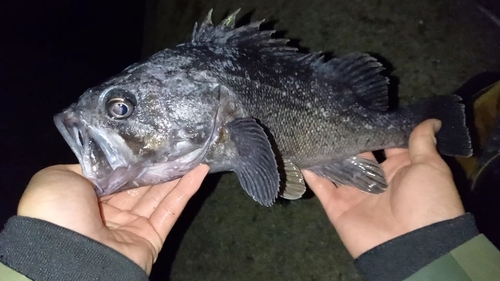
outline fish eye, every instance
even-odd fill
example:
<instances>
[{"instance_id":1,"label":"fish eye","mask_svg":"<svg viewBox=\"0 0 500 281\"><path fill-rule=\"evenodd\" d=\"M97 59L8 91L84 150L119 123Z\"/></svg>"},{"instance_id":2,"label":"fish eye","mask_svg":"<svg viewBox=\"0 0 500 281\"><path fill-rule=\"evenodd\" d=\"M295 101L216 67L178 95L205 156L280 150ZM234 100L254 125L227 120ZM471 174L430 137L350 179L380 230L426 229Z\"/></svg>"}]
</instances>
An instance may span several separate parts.
<instances>
[{"instance_id":1,"label":"fish eye","mask_svg":"<svg viewBox=\"0 0 500 281\"><path fill-rule=\"evenodd\" d=\"M123 119L127 118L133 113L134 109L134 105L129 99L121 97L114 97L116 98L112 98L106 103L106 107L108 114L112 117L116 119Z\"/></svg>"}]
</instances>

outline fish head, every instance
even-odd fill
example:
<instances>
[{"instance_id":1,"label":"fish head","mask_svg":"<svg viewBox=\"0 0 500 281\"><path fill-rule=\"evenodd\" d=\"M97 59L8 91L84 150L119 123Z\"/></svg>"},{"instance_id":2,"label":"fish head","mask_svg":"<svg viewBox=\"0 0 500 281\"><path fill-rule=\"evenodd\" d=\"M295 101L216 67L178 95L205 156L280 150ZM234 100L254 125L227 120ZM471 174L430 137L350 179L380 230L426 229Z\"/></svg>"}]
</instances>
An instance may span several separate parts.
<instances>
[{"instance_id":1,"label":"fish head","mask_svg":"<svg viewBox=\"0 0 500 281\"><path fill-rule=\"evenodd\" d=\"M194 77L187 71L180 68L174 70L150 63L146 63L126 70L100 85L87 90L78 101L53 118L58 129L73 151L82 167L83 175L94 183L96 192L99 196L103 196L136 187L161 183L180 177L199 164L207 150L215 129L217 112L219 107L219 99L213 85L205 80Z\"/></svg>"}]
</instances>

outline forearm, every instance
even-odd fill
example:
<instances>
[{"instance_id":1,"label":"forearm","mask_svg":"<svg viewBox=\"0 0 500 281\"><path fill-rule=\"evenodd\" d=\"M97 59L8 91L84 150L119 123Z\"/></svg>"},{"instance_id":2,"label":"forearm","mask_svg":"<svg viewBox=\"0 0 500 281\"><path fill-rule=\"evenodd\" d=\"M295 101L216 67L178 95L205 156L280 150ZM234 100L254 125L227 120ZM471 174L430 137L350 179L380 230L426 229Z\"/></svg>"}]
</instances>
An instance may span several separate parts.
<instances>
[{"instance_id":1,"label":"forearm","mask_svg":"<svg viewBox=\"0 0 500 281\"><path fill-rule=\"evenodd\" d=\"M134 280L148 280L146 273L135 263L118 252L96 241L72 231L42 220L17 216L9 219L4 229L0 234L0 262L31 279L36 281L43 280Z\"/></svg>"},{"instance_id":2,"label":"forearm","mask_svg":"<svg viewBox=\"0 0 500 281\"><path fill-rule=\"evenodd\" d=\"M433 224L393 239L368 251L355 260L355 265L368 281L399 281L407 279L411 276L412 280L444 280L439 278L456 274L457 268L464 266L468 259L484 259L484 256L474 256L463 258L461 264L459 263L454 266L444 266L450 264L451 260L456 258L459 253L463 253L461 246L466 247L468 242L483 247L485 252L491 253L486 259L499 259L499 262L484 270L496 271L500 273L500 253L490 242L490 246L479 238L479 234L472 214L466 214L457 218ZM441 275L434 278L428 275L429 269L439 269ZM488 267L488 261L482 265ZM419 276L425 276L424 279L419 279Z\"/></svg>"}]
</instances>

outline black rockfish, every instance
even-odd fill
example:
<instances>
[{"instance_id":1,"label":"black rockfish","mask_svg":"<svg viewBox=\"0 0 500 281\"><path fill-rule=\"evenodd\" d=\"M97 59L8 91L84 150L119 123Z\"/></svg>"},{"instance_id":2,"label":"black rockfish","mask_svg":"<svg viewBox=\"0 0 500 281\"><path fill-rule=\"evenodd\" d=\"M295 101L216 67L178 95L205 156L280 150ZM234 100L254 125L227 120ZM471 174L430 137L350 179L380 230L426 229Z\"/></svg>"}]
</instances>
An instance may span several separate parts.
<instances>
[{"instance_id":1,"label":"black rockfish","mask_svg":"<svg viewBox=\"0 0 500 281\"><path fill-rule=\"evenodd\" d=\"M211 20L211 12L199 27L195 25L191 42L158 52L144 62L130 66L118 75L101 84L86 91L77 102L54 118L57 127L76 155L86 176L95 184L97 195L102 196L135 187L160 183L180 177L201 163L209 164L212 172L235 171L244 190L258 202L266 206L272 205L281 188L285 187L282 196L290 199L299 198L306 189L299 169L309 169L339 184L353 185L366 192L381 193L386 187L385 175L377 162L355 156L362 152L392 147L405 147L410 133L419 122L432 117L443 121L442 129L437 136L440 153L462 157L472 155L468 130L465 126L464 110L459 97L452 95L440 96L393 111L388 111L388 79L380 74L383 69L381 64L368 54L354 53L326 61L320 53L302 54L287 44L288 40L270 38L274 31L263 31L259 29L261 22L254 22L238 28L234 27L237 10L215 27Z\"/></svg>"}]
</instances>

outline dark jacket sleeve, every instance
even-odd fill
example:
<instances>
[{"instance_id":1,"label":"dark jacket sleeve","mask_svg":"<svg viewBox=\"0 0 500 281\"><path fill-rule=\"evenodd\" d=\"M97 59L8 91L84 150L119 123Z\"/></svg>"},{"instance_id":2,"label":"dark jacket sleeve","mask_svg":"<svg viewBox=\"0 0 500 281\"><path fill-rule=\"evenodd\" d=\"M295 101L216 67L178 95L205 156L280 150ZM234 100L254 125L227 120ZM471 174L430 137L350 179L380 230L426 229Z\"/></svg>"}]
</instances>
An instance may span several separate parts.
<instances>
[{"instance_id":1,"label":"dark jacket sleeve","mask_svg":"<svg viewBox=\"0 0 500 281\"><path fill-rule=\"evenodd\" d=\"M54 281L65 280L128 280L132 281L149 280L145 271L132 261L118 252L96 241L72 231L42 220L25 217L16 216L9 219L0 235L0 262L18 272L35 281L49 280Z\"/></svg>"},{"instance_id":2,"label":"dark jacket sleeve","mask_svg":"<svg viewBox=\"0 0 500 281\"><path fill-rule=\"evenodd\" d=\"M499 272L500 264L490 266L488 260L500 258L500 253L483 235L479 235L473 216L469 213L457 218L433 224L401 236L380 245L366 252L354 261L358 269L365 277L367 281L401 281L411 277L415 280L446 280L442 277L460 275L467 279L448 279L452 280L484 280L470 277L466 271L467 263L482 264L473 261L483 259L481 271L492 271ZM469 256L469 262L465 258L464 250L472 246L481 247L481 253L488 253L489 257L476 253ZM462 257L461 262L453 263L454 257ZM437 272L436 279L431 276ZM425 275L424 279L417 278Z\"/></svg>"}]
</instances>

